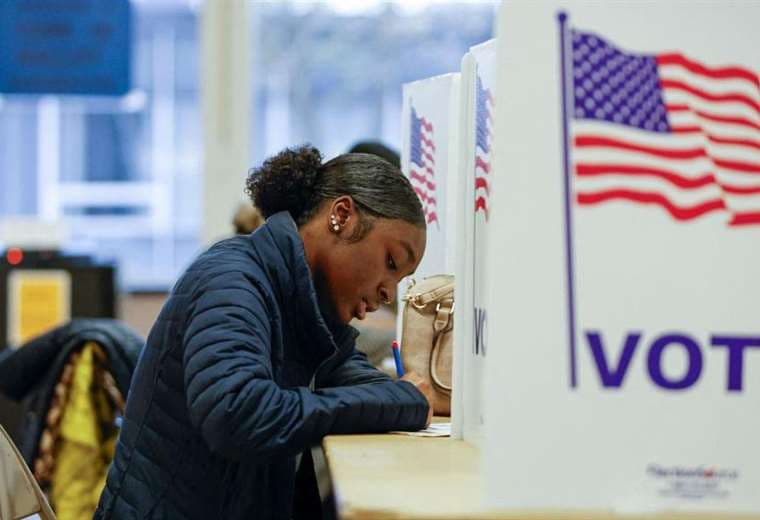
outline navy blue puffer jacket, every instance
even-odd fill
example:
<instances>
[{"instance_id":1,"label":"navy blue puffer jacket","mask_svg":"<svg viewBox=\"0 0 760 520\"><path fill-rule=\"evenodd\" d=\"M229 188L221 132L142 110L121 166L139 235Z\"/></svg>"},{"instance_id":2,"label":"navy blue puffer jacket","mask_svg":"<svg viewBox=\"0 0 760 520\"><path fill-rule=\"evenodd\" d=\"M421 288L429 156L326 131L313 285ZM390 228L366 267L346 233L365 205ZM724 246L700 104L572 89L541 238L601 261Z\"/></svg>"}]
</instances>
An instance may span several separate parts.
<instances>
[{"instance_id":1,"label":"navy blue puffer jacket","mask_svg":"<svg viewBox=\"0 0 760 520\"><path fill-rule=\"evenodd\" d=\"M289 214L280 212L250 236L239 236L218 243L198 258L178 281L150 333L133 378L119 441L95 519L262 519L291 517L297 455L326 435L422 428L427 420L427 401L411 383L393 381L371 367L355 347L356 330L346 325L328 325L320 312L302 241Z\"/></svg>"}]
</instances>

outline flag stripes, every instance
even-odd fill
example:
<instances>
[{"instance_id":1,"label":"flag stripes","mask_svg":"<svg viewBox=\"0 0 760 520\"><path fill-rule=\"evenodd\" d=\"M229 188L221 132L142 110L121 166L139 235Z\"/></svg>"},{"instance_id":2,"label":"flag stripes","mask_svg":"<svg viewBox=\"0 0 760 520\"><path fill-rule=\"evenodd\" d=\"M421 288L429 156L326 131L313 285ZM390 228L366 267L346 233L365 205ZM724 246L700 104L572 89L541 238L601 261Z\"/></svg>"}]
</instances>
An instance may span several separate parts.
<instances>
[{"instance_id":1,"label":"flag stripes","mask_svg":"<svg viewBox=\"0 0 760 520\"><path fill-rule=\"evenodd\" d=\"M577 204L594 205L615 201L658 207L678 221L688 221L710 214L724 214L730 226L760 225L760 83L755 72L739 66L712 67L677 52L648 56L624 52L594 34L572 30L572 55L574 115L571 121L571 140Z\"/></svg>"},{"instance_id":2,"label":"flag stripes","mask_svg":"<svg viewBox=\"0 0 760 520\"><path fill-rule=\"evenodd\" d=\"M435 154L434 129L432 123L425 118L418 115L416 110L413 106L411 110L410 135L410 168L408 175L413 188L421 200L427 223L439 225L437 210L435 173Z\"/></svg>"}]
</instances>

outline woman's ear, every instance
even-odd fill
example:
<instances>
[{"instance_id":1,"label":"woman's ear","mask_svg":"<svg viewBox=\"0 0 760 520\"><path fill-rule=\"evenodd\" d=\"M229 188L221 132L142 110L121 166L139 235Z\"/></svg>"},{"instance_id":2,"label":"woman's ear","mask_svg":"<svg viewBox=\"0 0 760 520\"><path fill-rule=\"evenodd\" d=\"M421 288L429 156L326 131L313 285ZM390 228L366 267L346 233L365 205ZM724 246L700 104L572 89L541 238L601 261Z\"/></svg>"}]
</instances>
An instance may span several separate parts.
<instances>
[{"instance_id":1,"label":"woman's ear","mask_svg":"<svg viewBox=\"0 0 760 520\"><path fill-rule=\"evenodd\" d=\"M352 236L355 228L358 222L357 211L356 206L351 196L347 195L343 195L335 199L331 205L330 220L330 224L333 232L341 236ZM335 229L336 225L338 229Z\"/></svg>"}]
</instances>

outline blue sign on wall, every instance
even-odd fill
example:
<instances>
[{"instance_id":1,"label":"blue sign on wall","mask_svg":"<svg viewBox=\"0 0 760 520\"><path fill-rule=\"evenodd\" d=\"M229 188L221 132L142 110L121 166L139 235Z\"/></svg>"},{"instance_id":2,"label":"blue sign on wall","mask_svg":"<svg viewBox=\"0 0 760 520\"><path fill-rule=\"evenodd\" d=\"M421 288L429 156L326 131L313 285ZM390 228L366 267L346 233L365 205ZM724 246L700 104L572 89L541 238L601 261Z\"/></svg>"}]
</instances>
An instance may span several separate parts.
<instances>
[{"instance_id":1,"label":"blue sign on wall","mask_svg":"<svg viewBox=\"0 0 760 520\"><path fill-rule=\"evenodd\" d=\"M0 93L30 93L120 95L128 92L130 85L130 6L128 0L0 0Z\"/></svg>"}]
</instances>

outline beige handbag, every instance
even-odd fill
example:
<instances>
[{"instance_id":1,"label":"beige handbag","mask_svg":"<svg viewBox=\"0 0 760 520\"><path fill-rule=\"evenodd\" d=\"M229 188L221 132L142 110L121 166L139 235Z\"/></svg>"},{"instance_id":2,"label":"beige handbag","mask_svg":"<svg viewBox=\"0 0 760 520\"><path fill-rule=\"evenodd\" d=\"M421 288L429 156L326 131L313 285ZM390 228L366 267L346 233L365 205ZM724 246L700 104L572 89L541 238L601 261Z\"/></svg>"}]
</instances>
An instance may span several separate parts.
<instances>
[{"instance_id":1,"label":"beige handbag","mask_svg":"<svg viewBox=\"0 0 760 520\"><path fill-rule=\"evenodd\" d=\"M405 371L413 371L428 380L434 392L434 415L449 416L451 407L452 364L453 342L454 277L450 275L434 275L410 286L404 299L404 308L403 313L401 355Z\"/></svg>"}]
</instances>

